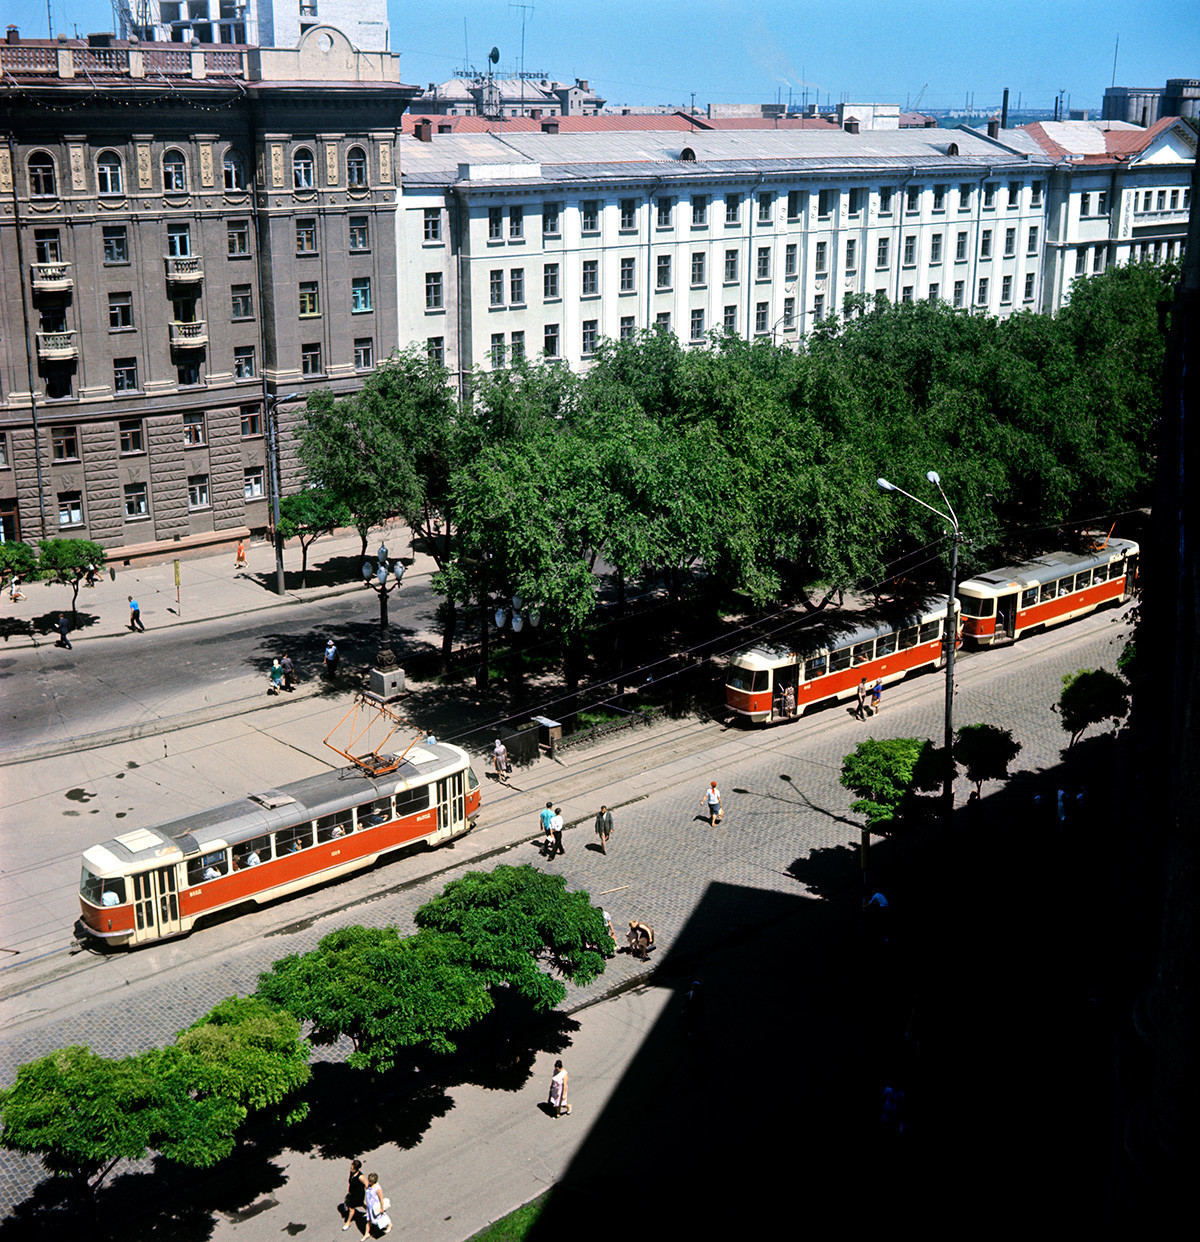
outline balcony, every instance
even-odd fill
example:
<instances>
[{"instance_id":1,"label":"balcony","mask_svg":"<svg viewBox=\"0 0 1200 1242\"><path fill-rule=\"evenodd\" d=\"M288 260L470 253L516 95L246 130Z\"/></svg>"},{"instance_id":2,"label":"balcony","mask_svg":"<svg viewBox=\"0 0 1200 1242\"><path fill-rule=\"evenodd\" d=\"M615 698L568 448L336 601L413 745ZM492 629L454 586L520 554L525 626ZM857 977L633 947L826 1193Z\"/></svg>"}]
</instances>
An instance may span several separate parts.
<instances>
[{"instance_id":1,"label":"balcony","mask_svg":"<svg viewBox=\"0 0 1200 1242\"><path fill-rule=\"evenodd\" d=\"M203 278L202 264L199 257L191 256L187 257L165 257L166 273L166 278L169 282L194 284L202 282Z\"/></svg>"},{"instance_id":2,"label":"balcony","mask_svg":"<svg viewBox=\"0 0 1200 1242\"><path fill-rule=\"evenodd\" d=\"M43 361L68 361L77 358L78 354L74 330L42 332L36 333L38 358Z\"/></svg>"},{"instance_id":3,"label":"balcony","mask_svg":"<svg viewBox=\"0 0 1200 1242\"><path fill-rule=\"evenodd\" d=\"M68 292L73 289L73 279L70 273L71 264L62 262L31 263L31 275L33 290L38 293L57 293Z\"/></svg>"},{"instance_id":4,"label":"balcony","mask_svg":"<svg viewBox=\"0 0 1200 1242\"><path fill-rule=\"evenodd\" d=\"M178 349L199 349L205 347L208 342L206 327L206 321L193 321L189 322L171 321L169 325L171 347Z\"/></svg>"}]
</instances>

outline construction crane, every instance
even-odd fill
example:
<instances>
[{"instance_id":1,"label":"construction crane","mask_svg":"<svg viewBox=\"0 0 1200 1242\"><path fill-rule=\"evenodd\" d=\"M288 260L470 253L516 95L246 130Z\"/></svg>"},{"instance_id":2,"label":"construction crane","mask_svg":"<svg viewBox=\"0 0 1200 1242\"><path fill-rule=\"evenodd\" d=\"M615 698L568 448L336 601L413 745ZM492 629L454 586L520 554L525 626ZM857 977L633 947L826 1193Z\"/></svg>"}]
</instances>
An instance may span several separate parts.
<instances>
[{"instance_id":1,"label":"construction crane","mask_svg":"<svg viewBox=\"0 0 1200 1242\"><path fill-rule=\"evenodd\" d=\"M916 112L927 88L929 84L928 81L922 88L916 99L909 110L913 112Z\"/></svg>"}]
</instances>

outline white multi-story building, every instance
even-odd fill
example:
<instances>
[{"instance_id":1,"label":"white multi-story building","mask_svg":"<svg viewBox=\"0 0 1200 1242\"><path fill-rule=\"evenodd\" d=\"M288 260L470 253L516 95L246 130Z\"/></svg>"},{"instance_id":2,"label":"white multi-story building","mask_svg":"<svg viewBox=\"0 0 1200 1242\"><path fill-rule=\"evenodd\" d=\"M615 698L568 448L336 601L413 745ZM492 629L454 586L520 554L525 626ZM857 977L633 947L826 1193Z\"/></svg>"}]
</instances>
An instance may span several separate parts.
<instances>
[{"instance_id":1,"label":"white multi-story building","mask_svg":"<svg viewBox=\"0 0 1200 1242\"><path fill-rule=\"evenodd\" d=\"M285 48L297 47L302 34L319 25L332 25L344 33L356 49L363 51L387 51L390 37L385 0L120 0L118 7L122 38L137 35L142 41L233 44Z\"/></svg>"},{"instance_id":2,"label":"white multi-story building","mask_svg":"<svg viewBox=\"0 0 1200 1242\"><path fill-rule=\"evenodd\" d=\"M862 132L850 121L845 129L654 132L432 134L428 125L401 140L402 200L398 221L400 340L425 343L454 373L499 366L515 356L544 354L584 367L602 338L622 338L647 327L673 331L686 342L701 344L712 330L792 342L851 297L884 294L892 301L939 300L1000 315L1041 305L1047 191L1053 160L1035 147L1020 151L972 130L899 130Z\"/></svg>"}]
</instances>

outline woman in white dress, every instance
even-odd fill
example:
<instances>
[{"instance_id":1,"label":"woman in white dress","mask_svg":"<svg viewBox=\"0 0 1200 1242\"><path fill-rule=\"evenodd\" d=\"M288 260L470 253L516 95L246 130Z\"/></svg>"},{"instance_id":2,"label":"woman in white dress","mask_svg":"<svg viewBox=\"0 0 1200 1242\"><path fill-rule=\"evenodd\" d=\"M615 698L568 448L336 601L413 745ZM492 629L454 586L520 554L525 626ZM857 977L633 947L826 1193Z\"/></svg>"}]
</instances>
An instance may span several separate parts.
<instances>
[{"instance_id":1,"label":"woman in white dress","mask_svg":"<svg viewBox=\"0 0 1200 1242\"><path fill-rule=\"evenodd\" d=\"M386 1208L390 1204L384 1197L375 1172L368 1175L366 1198L366 1206L368 1223L367 1236L381 1236L390 1232L393 1226Z\"/></svg>"}]
</instances>

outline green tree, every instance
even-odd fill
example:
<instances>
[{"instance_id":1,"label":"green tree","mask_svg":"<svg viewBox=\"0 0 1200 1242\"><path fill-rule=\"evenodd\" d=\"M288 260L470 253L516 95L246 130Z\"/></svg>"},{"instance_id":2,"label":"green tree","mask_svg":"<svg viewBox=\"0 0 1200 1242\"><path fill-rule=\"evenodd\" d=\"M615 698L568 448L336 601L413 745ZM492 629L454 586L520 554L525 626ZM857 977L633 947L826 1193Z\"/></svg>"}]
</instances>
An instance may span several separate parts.
<instances>
[{"instance_id":1,"label":"green tree","mask_svg":"<svg viewBox=\"0 0 1200 1242\"><path fill-rule=\"evenodd\" d=\"M306 584L308 549L316 539L352 522L353 516L344 501L336 498L325 488L311 487L281 499L279 529L283 539L298 538L302 549L302 569L301 588Z\"/></svg>"},{"instance_id":2,"label":"green tree","mask_svg":"<svg viewBox=\"0 0 1200 1242\"><path fill-rule=\"evenodd\" d=\"M964 769L967 779L975 785L977 794L981 792L984 780L1007 780L1009 766L1022 748L1020 743L1014 740L1010 731L987 723L962 726L956 733L954 753L956 762Z\"/></svg>"},{"instance_id":3,"label":"green tree","mask_svg":"<svg viewBox=\"0 0 1200 1242\"><path fill-rule=\"evenodd\" d=\"M466 958L461 944L454 938L427 931L403 939L395 928L350 927L330 933L312 952L285 957L259 978L257 995L311 1025L310 1041L317 1046L329 1046L345 1036L355 1045L348 1064L377 1071L391 1069L403 1053L450 1053L456 1048L451 1036L479 1020L493 1007L486 981Z\"/></svg>"},{"instance_id":4,"label":"green tree","mask_svg":"<svg viewBox=\"0 0 1200 1242\"><path fill-rule=\"evenodd\" d=\"M1070 735L1068 747L1073 747L1088 727L1109 720L1116 726L1128 711L1129 688L1120 677L1104 669L1095 670L1084 669L1063 676L1063 689L1057 706L1062 726Z\"/></svg>"},{"instance_id":5,"label":"green tree","mask_svg":"<svg viewBox=\"0 0 1200 1242\"><path fill-rule=\"evenodd\" d=\"M865 817L870 832L882 835L895 833L902 828L905 815L918 789L918 766L928 751L935 749L926 738L868 739L858 744L854 752L844 757L839 782L857 797L850 810ZM925 767L935 774L939 764L926 760Z\"/></svg>"},{"instance_id":6,"label":"green tree","mask_svg":"<svg viewBox=\"0 0 1200 1242\"><path fill-rule=\"evenodd\" d=\"M71 609L72 621L74 625L78 592L81 582L91 568L98 572L106 562L106 550L97 543L88 540L55 538L41 541L37 572L46 580L47 585L70 585L73 589Z\"/></svg>"},{"instance_id":7,"label":"green tree","mask_svg":"<svg viewBox=\"0 0 1200 1242\"><path fill-rule=\"evenodd\" d=\"M28 582L37 572L37 556L29 545L20 541L14 540L0 543L0 582L14 574Z\"/></svg>"},{"instance_id":8,"label":"green tree","mask_svg":"<svg viewBox=\"0 0 1200 1242\"><path fill-rule=\"evenodd\" d=\"M591 905L587 891L568 891L562 875L543 872L527 864L517 867L501 865L489 871L472 871L447 885L441 894L417 910L414 918L420 928L452 936L465 946L467 958L492 987L510 987L539 1009L549 1009L563 1000L567 992L558 975L584 986L604 972L602 947L610 942L600 909Z\"/></svg>"}]
</instances>

